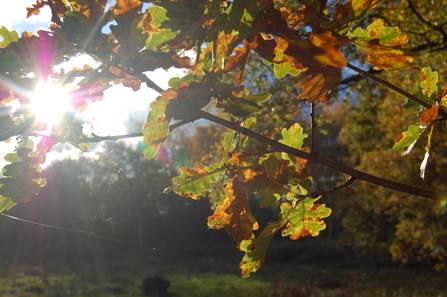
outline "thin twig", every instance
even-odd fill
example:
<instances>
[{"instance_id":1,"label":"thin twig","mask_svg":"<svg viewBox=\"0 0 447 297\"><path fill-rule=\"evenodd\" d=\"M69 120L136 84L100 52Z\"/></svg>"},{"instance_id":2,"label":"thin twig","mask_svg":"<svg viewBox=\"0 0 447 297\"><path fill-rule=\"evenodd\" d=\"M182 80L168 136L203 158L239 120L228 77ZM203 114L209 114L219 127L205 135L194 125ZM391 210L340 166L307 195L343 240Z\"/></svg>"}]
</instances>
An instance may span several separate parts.
<instances>
[{"instance_id":1,"label":"thin twig","mask_svg":"<svg viewBox=\"0 0 447 297\"><path fill-rule=\"evenodd\" d=\"M94 143L111 140L115 141L123 139L132 138L142 137L145 135L141 132L136 132L134 133L119 135L99 136L93 133L91 137L83 136L85 137L74 140L66 138L61 138L53 137L52 140L58 142L64 142L85 143ZM180 121L169 126L169 132L171 132L175 129L190 122L193 122L199 118L195 116L184 120ZM48 136L35 133L34 132L34 136L44 137L48 137Z\"/></svg>"},{"instance_id":2,"label":"thin twig","mask_svg":"<svg viewBox=\"0 0 447 297\"><path fill-rule=\"evenodd\" d=\"M337 187L333 187L333 188L329 190L325 190L309 193L311 194L305 195L299 195L298 198L303 198L308 197L315 198L325 194L328 194L342 189L347 187L351 185L355 182L356 178L350 177L348 180L341 185Z\"/></svg>"},{"instance_id":3,"label":"thin twig","mask_svg":"<svg viewBox=\"0 0 447 297\"><path fill-rule=\"evenodd\" d=\"M311 105L310 113L311 121L311 138L310 153L315 154L316 152L315 148L316 134L316 106L315 102L312 102Z\"/></svg>"}]
</instances>

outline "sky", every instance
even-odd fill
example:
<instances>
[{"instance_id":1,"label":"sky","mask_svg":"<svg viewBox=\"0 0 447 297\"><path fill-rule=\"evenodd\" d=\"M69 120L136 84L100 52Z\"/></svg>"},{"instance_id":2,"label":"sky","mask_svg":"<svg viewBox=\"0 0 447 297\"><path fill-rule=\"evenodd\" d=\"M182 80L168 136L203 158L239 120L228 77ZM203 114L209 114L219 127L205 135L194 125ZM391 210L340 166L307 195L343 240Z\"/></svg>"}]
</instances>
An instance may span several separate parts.
<instances>
[{"instance_id":1,"label":"sky","mask_svg":"<svg viewBox=\"0 0 447 297\"><path fill-rule=\"evenodd\" d=\"M142 122L149 109L149 105L159 94L151 89L142 84L142 88L136 92L119 84L105 91L104 101L90 102L88 107L81 115L82 119L86 120L89 125L87 133L92 132L99 136L116 135L139 131L129 131L124 124L130 116ZM31 7L37 0L0 0L0 3L8 1L7 9L0 9L0 27L4 26L9 30L16 30L20 37L22 32L26 31L35 33L39 30L48 28L48 22L51 18L51 13L48 7L43 8L39 15L34 15L26 19L26 7ZM166 90L168 81L171 77L182 75L177 71L166 71L161 68L151 73L147 73L148 77L162 88ZM63 67L70 69L74 66L82 68L84 64L92 64L94 60L85 56L64 64ZM6 153L13 152L15 144L12 142L8 144L0 143L0 166L3 167L7 162L2 158ZM66 156L66 153L60 156L57 151L49 154L49 160L57 159ZM113 1L109 1L109 5L113 5Z\"/></svg>"}]
</instances>

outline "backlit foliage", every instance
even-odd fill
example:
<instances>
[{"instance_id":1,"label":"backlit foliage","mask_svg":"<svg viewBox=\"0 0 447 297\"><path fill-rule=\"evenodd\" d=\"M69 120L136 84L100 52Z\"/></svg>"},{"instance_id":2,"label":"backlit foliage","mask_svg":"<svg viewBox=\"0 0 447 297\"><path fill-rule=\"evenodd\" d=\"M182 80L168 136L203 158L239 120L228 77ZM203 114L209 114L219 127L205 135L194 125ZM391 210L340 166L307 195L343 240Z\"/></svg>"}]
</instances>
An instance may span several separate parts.
<instances>
[{"instance_id":1,"label":"backlit foliage","mask_svg":"<svg viewBox=\"0 0 447 297\"><path fill-rule=\"evenodd\" d=\"M294 240L308 236L318 236L331 212L324 204L315 204L320 195L312 191L312 178L305 165L309 160L350 175L352 180L360 179L397 190L435 199L436 193L376 178L320 157L310 148L302 146L306 136L298 123L283 128L280 135L263 135L253 132L257 114L263 110L263 104L275 94L266 93L252 94L243 84L247 74L246 62L255 54L271 67L275 80L291 75L300 92L297 97L311 103L329 101L342 80L342 68L351 67L342 49L350 47L366 55L369 63L377 69L391 70L414 66L412 54L407 51L408 38L399 28L389 27L379 18L364 28L358 27L357 23L373 12L381 3L377 0L352 0L326 7L326 1L306 0L296 9L290 10L269 0L212 1L208 0L117 0L115 5L106 9L107 0L39 1L28 10L28 17L39 13L47 5L52 13L50 28L35 33L23 32L20 37L17 32L1 27L0 61L1 141L17 137L18 145L15 152L6 156L9 165L5 166L0 184L0 209L7 209L37 193L45 183L40 177L40 166L45 160L45 155L54 144L67 142L88 151L87 143L106 140L95 135L86 135L76 115L86 108L88 101L102 100L103 91L119 83L137 92L143 83L161 94L151 105L140 135L143 139L144 156L149 159L154 158L173 128L201 118L229 127L219 152L221 159L208 166L182 167L179 176L173 178L173 186L167 189L185 197L196 199L220 186L222 194L207 222L210 229L224 228L245 255L240 265L244 278L257 270L262 263L269 241L278 231ZM423 132L428 131L427 153L421 167L422 177L428 159L433 124L444 121L445 91L437 92L437 73L429 68L422 68L421 92L411 97L406 107L423 108L419 121L398 137L394 149L410 148ZM42 136L43 125L37 121L29 107L29 95L40 81L57 80L63 84L77 81L77 88L71 94L70 104L72 109L52 130L49 136ZM250 209L247 193L259 194L259 207L268 207L280 201L278 220L269 224L256 236L259 226ZM184 70L186 76L170 79L168 90L163 90L146 76L145 72L172 67ZM55 72L54 67L79 54L89 55L100 64L97 68L87 67L62 73ZM219 110L221 118L206 112L202 109ZM13 111L8 104L15 101L21 107ZM41 140L35 148L31 140L34 136ZM254 146L248 141L249 137L261 142ZM259 119L265 127L270 119Z\"/></svg>"}]
</instances>

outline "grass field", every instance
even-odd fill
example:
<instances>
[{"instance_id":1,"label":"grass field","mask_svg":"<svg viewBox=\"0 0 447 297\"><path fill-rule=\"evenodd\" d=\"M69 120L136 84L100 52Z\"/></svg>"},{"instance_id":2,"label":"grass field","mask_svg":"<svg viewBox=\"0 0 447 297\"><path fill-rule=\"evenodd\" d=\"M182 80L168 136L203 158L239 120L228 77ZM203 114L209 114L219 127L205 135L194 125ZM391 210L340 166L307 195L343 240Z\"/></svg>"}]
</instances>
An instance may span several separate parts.
<instances>
[{"instance_id":1,"label":"grass field","mask_svg":"<svg viewBox=\"0 0 447 297\"><path fill-rule=\"evenodd\" d=\"M402 267L392 263L368 260L357 257L349 251L322 241L310 239L301 243L295 242L292 251L288 245L286 249L283 244L273 245L266 262L259 272L246 279L241 278L237 267L241 254L237 252L213 256L201 249L186 251L182 254L163 250L144 251L132 253L121 259L97 255L94 261L79 260L76 265L59 269L28 265L5 268L0 273L0 297L71 296L87 297L92 296L104 297L121 296L145 296L142 289L142 283L145 276L160 275L170 281L169 294L162 296L201 297L223 297L228 296L257 297L304 296L308 297L351 296L422 296L447 297L447 274L435 272L429 267ZM52 259L56 263L64 263L57 259Z\"/></svg>"}]
</instances>

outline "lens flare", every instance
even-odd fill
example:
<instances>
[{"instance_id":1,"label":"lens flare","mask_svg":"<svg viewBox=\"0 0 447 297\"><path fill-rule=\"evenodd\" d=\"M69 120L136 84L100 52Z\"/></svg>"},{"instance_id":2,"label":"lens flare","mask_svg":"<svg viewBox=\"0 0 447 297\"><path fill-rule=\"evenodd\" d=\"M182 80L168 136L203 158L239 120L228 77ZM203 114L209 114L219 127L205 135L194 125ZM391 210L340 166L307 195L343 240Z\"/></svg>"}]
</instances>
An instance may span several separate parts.
<instances>
[{"instance_id":1,"label":"lens flare","mask_svg":"<svg viewBox=\"0 0 447 297\"><path fill-rule=\"evenodd\" d=\"M47 130L51 131L52 128L55 123L60 120L63 113L70 110L69 99L68 91L62 87L50 81L39 83L33 93L29 94L29 98L31 102L29 108L39 121L45 121L47 126Z\"/></svg>"}]
</instances>

